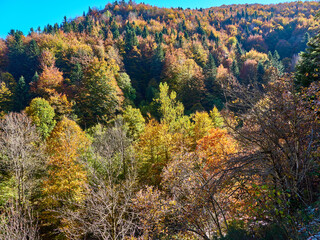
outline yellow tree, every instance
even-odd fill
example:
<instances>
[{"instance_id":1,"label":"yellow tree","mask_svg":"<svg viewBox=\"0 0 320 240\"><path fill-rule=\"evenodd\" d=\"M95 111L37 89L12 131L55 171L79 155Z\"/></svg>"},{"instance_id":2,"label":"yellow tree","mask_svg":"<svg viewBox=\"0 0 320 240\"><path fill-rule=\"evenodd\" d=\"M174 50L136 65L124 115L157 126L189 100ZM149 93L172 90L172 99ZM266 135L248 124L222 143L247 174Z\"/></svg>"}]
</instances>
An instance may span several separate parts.
<instances>
[{"instance_id":1,"label":"yellow tree","mask_svg":"<svg viewBox=\"0 0 320 240\"><path fill-rule=\"evenodd\" d=\"M231 176L225 174L228 166L229 155L237 152L237 145L225 129L215 128L209 130L208 134L197 142L198 146L196 152L186 153L176 153L172 158L173 160L168 163L162 174L162 185L164 189L175 202L169 207L173 213L170 217L171 222L176 221L186 226L180 225L178 231L192 232L204 239L214 239L215 237L222 236L228 227L228 220L233 219L230 215L230 210L232 207L229 200L236 190L234 187L234 181Z\"/></svg>"},{"instance_id":2,"label":"yellow tree","mask_svg":"<svg viewBox=\"0 0 320 240\"><path fill-rule=\"evenodd\" d=\"M42 187L42 194L44 195L43 202L44 211L42 217L43 221L52 228L62 227L58 217L54 211L65 205L69 201L80 201L83 199L84 195L85 184L87 180L86 173L79 161L79 157L85 152L89 145L89 141L85 134L75 122L64 117L55 127L51 133L47 141L47 151L49 155L49 159L47 163L47 175Z\"/></svg>"},{"instance_id":3,"label":"yellow tree","mask_svg":"<svg viewBox=\"0 0 320 240\"><path fill-rule=\"evenodd\" d=\"M193 145L195 146L198 140L207 135L208 131L213 127L213 122L208 113L206 112L197 112L192 116L193 126L192 124L192 129Z\"/></svg>"},{"instance_id":4,"label":"yellow tree","mask_svg":"<svg viewBox=\"0 0 320 240\"><path fill-rule=\"evenodd\" d=\"M152 120L146 125L144 133L140 134L139 142L136 148L137 154L139 161L139 172L141 182L150 185L159 185L161 180L160 175L162 170L166 165L170 158L172 147L172 134L169 133L169 127L165 123L159 124L156 120Z\"/></svg>"}]
</instances>

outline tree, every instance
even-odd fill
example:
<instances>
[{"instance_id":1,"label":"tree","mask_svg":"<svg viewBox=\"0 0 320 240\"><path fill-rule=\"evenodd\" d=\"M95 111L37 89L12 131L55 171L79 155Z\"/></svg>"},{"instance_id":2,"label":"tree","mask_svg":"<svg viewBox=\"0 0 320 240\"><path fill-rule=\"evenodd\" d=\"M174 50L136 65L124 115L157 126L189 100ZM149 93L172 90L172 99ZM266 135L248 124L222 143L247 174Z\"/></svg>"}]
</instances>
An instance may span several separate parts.
<instances>
[{"instance_id":1,"label":"tree","mask_svg":"<svg viewBox=\"0 0 320 240\"><path fill-rule=\"evenodd\" d=\"M14 102L14 108L13 106L14 111L18 112L26 107L29 101L29 89L27 85L23 76L21 76L18 82L15 93Z\"/></svg>"},{"instance_id":2,"label":"tree","mask_svg":"<svg viewBox=\"0 0 320 240\"><path fill-rule=\"evenodd\" d=\"M164 199L163 192L155 188L151 187L146 187L146 189L142 189L138 192L133 200L133 207L135 211L139 213L138 222L138 227L142 230L142 234L141 238L146 239L160 239L163 237L171 236L169 229L166 225L166 220L172 219L172 210L168 207L176 202Z\"/></svg>"},{"instance_id":3,"label":"tree","mask_svg":"<svg viewBox=\"0 0 320 240\"><path fill-rule=\"evenodd\" d=\"M183 103L187 109L191 109L195 104L200 104L203 97L204 83L204 77L201 68L197 65L195 61L186 57L182 50L178 50L171 53L166 54L165 58L164 69L164 75L169 85L172 90L176 91L178 97Z\"/></svg>"},{"instance_id":4,"label":"tree","mask_svg":"<svg viewBox=\"0 0 320 240\"><path fill-rule=\"evenodd\" d=\"M11 30L11 35L12 37L8 43L7 41L8 49L9 63L8 68L9 72L13 75L15 79L17 79L26 72L24 72L24 66L25 58L23 40L23 33L20 31Z\"/></svg>"},{"instance_id":5,"label":"tree","mask_svg":"<svg viewBox=\"0 0 320 240\"><path fill-rule=\"evenodd\" d=\"M161 44L159 44L155 50L153 54L152 59L151 72L153 77L158 81L160 80L161 73L162 73L164 57L164 52L163 48Z\"/></svg>"},{"instance_id":6,"label":"tree","mask_svg":"<svg viewBox=\"0 0 320 240\"><path fill-rule=\"evenodd\" d=\"M42 223L41 227L43 232L48 236L56 234L53 230L60 232L65 232L68 224L57 212L61 208L67 206L71 206L73 202L81 202L84 200L85 192L85 184L87 181L87 175L82 165L79 161L80 156L86 152L89 145L89 141L85 134L75 122L64 117L61 121L57 123L47 140L47 153L49 154L49 158L46 164L46 168L47 172L42 184L42 197L40 205L41 214L40 215Z\"/></svg>"},{"instance_id":7,"label":"tree","mask_svg":"<svg viewBox=\"0 0 320 240\"><path fill-rule=\"evenodd\" d=\"M132 50L134 46L137 46L138 44L137 36L136 35L135 30L129 23L126 25L125 42L125 46L126 52L128 52Z\"/></svg>"},{"instance_id":8,"label":"tree","mask_svg":"<svg viewBox=\"0 0 320 240\"><path fill-rule=\"evenodd\" d=\"M53 62L53 65L49 67L45 66L42 72L39 77L39 80L36 82L37 84L35 88L37 94L47 99L51 96L58 92L62 86L63 78L63 74L59 69L55 67Z\"/></svg>"},{"instance_id":9,"label":"tree","mask_svg":"<svg viewBox=\"0 0 320 240\"><path fill-rule=\"evenodd\" d=\"M119 73L116 77L117 83L120 89L122 90L124 98L124 105L126 105L133 104L136 97L136 90L132 87L131 80L128 74L126 73Z\"/></svg>"},{"instance_id":10,"label":"tree","mask_svg":"<svg viewBox=\"0 0 320 240\"><path fill-rule=\"evenodd\" d=\"M174 155L173 159L163 171L163 179L162 184L164 189L172 198L167 199L169 203L160 208L170 212L170 221L164 222L171 231L186 233L208 240L219 236L223 236L223 232L228 228L228 219L230 219L229 211L231 206L229 200L236 190L232 188L233 183L230 182L230 176L226 174L227 168L228 155L235 153L237 149L234 141L226 130L218 129L212 129L207 136L199 140L197 150L193 153L178 153Z\"/></svg>"},{"instance_id":11,"label":"tree","mask_svg":"<svg viewBox=\"0 0 320 240\"><path fill-rule=\"evenodd\" d=\"M142 34L143 39L144 38L146 38L149 34L148 30L146 26L144 26Z\"/></svg>"},{"instance_id":12,"label":"tree","mask_svg":"<svg viewBox=\"0 0 320 240\"><path fill-rule=\"evenodd\" d=\"M217 70L216 64L214 58L212 54L210 54L208 60L208 61L204 69L204 73L206 78L206 84L207 88L211 88L214 84L215 78L216 78Z\"/></svg>"},{"instance_id":13,"label":"tree","mask_svg":"<svg viewBox=\"0 0 320 240\"><path fill-rule=\"evenodd\" d=\"M231 70L233 74L235 77L239 77L239 73L240 74L237 60L236 59L232 62L231 69Z\"/></svg>"},{"instance_id":14,"label":"tree","mask_svg":"<svg viewBox=\"0 0 320 240\"><path fill-rule=\"evenodd\" d=\"M26 112L36 126L39 132L43 139L46 139L50 134L54 127L56 123L54 119L55 115L54 109L53 109L49 103L49 102L42 98L34 98L31 102L29 107L26 108Z\"/></svg>"},{"instance_id":15,"label":"tree","mask_svg":"<svg viewBox=\"0 0 320 240\"><path fill-rule=\"evenodd\" d=\"M203 100L202 103L206 110L210 110L213 106L214 105L218 105L216 106L222 107L223 97L220 85L218 83L216 80L217 72L217 67L214 58L212 54L210 54L208 60L207 64L203 70L204 70L205 82L206 92L206 96Z\"/></svg>"},{"instance_id":16,"label":"tree","mask_svg":"<svg viewBox=\"0 0 320 240\"><path fill-rule=\"evenodd\" d=\"M114 20L111 24L111 28L110 28L113 35L114 40L115 39L118 39L120 35L118 26L117 25L115 21Z\"/></svg>"},{"instance_id":17,"label":"tree","mask_svg":"<svg viewBox=\"0 0 320 240\"><path fill-rule=\"evenodd\" d=\"M13 109L14 99L16 88L16 83L11 74L7 73L1 73L0 76L0 110L1 114L7 113Z\"/></svg>"},{"instance_id":18,"label":"tree","mask_svg":"<svg viewBox=\"0 0 320 240\"><path fill-rule=\"evenodd\" d=\"M84 201L76 204L77 210L66 208L62 209L61 213L66 220L70 222L69 226L66 230L67 236L70 239L89 236L105 240L110 239L114 240L127 238L134 235L138 230L136 226L137 214L132 207L132 200L134 196L136 187L136 163L134 158L134 154L131 142L126 136L127 135L121 122L116 122L114 126L107 129L99 125L91 129L92 133L92 151L86 162L86 168L88 175L88 183L86 186L86 193Z\"/></svg>"},{"instance_id":19,"label":"tree","mask_svg":"<svg viewBox=\"0 0 320 240\"><path fill-rule=\"evenodd\" d=\"M241 83L247 85L255 83L257 79L257 65L258 65L257 61L251 59L247 59L244 63L241 69L240 75Z\"/></svg>"},{"instance_id":20,"label":"tree","mask_svg":"<svg viewBox=\"0 0 320 240\"><path fill-rule=\"evenodd\" d=\"M44 187L43 191L47 198L48 203L51 202L53 207L60 202L57 197L68 197L79 200L83 197L83 185L86 180L86 175L78 161L80 156L85 152L89 144L89 141L85 134L75 122L64 117L61 121L56 124L48 139L47 150L51 156L48 162L48 179L44 182L43 187ZM50 196L54 196L54 198L49 198ZM63 183L67 181L68 184Z\"/></svg>"},{"instance_id":21,"label":"tree","mask_svg":"<svg viewBox=\"0 0 320 240\"><path fill-rule=\"evenodd\" d=\"M55 94L55 95L49 97L49 103L54 110L55 114L54 120L58 121L62 120L63 117L71 118L74 117L74 113L72 107L73 107L73 103L68 101L68 100L65 94Z\"/></svg>"},{"instance_id":22,"label":"tree","mask_svg":"<svg viewBox=\"0 0 320 240\"><path fill-rule=\"evenodd\" d=\"M34 39L31 39L29 43L26 45L25 50L26 58L26 62L25 67L27 68L28 74L26 75L24 75L29 83L34 73L39 70L39 61L40 51L39 47L37 43Z\"/></svg>"},{"instance_id":23,"label":"tree","mask_svg":"<svg viewBox=\"0 0 320 240\"><path fill-rule=\"evenodd\" d=\"M75 85L75 86L79 87L83 78L83 71L80 63L76 63L72 70L71 74L70 75L71 84Z\"/></svg>"},{"instance_id":24,"label":"tree","mask_svg":"<svg viewBox=\"0 0 320 240\"><path fill-rule=\"evenodd\" d=\"M20 209L16 209L14 204L8 204L5 208L0 215L0 236L2 240L20 239L25 240L30 239L39 240L40 238L38 232L38 228L37 223L35 223L33 214L30 208L23 211Z\"/></svg>"},{"instance_id":25,"label":"tree","mask_svg":"<svg viewBox=\"0 0 320 240\"><path fill-rule=\"evenodd\" d=\"M275 69L276 67L277 73L280 76L282 76L284 71L284 67L282 61L281 62L280 57L277 51L278 50L275 50L273 55L269 54L268 55L269 60L271 64Z\"/></svg>"},{"instance_id":26,"label":"tree","mask_svg":"<svg viewBox=\"0 0 320 240\"><path fill-rule=\"evenodd\" d=\"M193 114L192 119L193 122L192 129L193 138L194 150L197 143L197 141L204 137L213 126L213 122L208 113L206 112L195 112L197 113Z\"/></svg>"},{"instance_id":27,"label":"tree","mask_svg":"<svg viewBox=\"0 0 320 240\"><path fill-rule=\"evenodd\" d=\"M261 180L254 182L259 186L264 185L267 190L267 194L273 194L271 199L267 198L268 202L263 202L266 207L261 210L260 218L267 218L272 215L274 219L291 216L292 212L298 207L311 202L314 196L310 189L315 179L312 176L314 171L317 171L317 163L319 159L318 151L319 143L318 139L319 125L317 113L313 109L314 103L309 101L309 96L319 97L312 92L315 88L307 95L296 92L293 80L289 78L276 80L268 83L264 89L255 89L247 90L243 87L233 87L230 102L237 99L233 104L229 103L229 107L236 103L241 110L233 117L238 120L238 124L233 124L230 120L225 122L234 132L234 137L246 147L245 151L242 156L235 156L230 159L230 163L242 165L244 171L242 174L254 176L261 176Z\"/></svg>"},{"instance_id":28,"label":"tree","mask_svg":"<svg viewBox=\"0 0 320 240\"><path fill-rule=\"evenodd\" d=\"M121 92L117 84L116 80L112 71L105 62L101 62L97 59L94 59L90 64L84 76L80 89L77 93L75 98L76 102L76 107L75 105L77 115L80 117L80 122L82 126L90 127L94 125L99 122L103 122L107 120L120 106L121 102Z\"/></svg>"},{"instance_id":29,"label":"tree","mask_svg":"<svg viewBox=\"0 0 320 240\"><path fill-rule=\"evenodd\" d=\"M38 168L41 161L41 148L36 144L39 142L39 138L31 121L25 114L15 113L10 113L0 122L1 126L0 138L1 162L13 175L15 179L15 195L19 206L25 206L30 198L34 184L32 177Z\"/></svg>"},{"instance_id":30,"label":"tree","mask_svg":"<svg viewBox=\"0 0 320 240\"><path fill-rule=\"evenodd\" d=\"M218 110L216 106L214 106L214 107L210 112L210 117L211 117L213 122L213 126L216 128L222 128L224 126L224 122L223 118Z\"/></svg>"},{"instance_id":31,"label":"tree","mask_svg":"<svg viewBox=\"0 0 320 240\"><path fill-rule=\"evenodd\" d=\"M257 80L259 83L263 83L265 71L264 67L261 61L260 61L257 66Z\"/></svg>"},{"instance_id":32,"label":"tree","mask_svg":"<svg viewBox=\"0 0 320 240\"><path fill-rule=\"evenodd\" d=\"M301 54L301 58L297 66L296 67L297 70L295 75L297 80L296 81L298 85L303 86L305 87L311 85L309 84L315 81L318 81L319 77L320 61L320 49L319 51L320 45L320 34L317 34L315 37L311 38L307 45L308 45L308 47L305 52Z\"/></svg>"},{"instance_id":33,"label":"tree","mask_svg":"<svg viewBox=\"0 0 320 240\"><path fill-rule=\"evenodd\" d=\"M24 76L26 79L26 83L29 84L34 73L38 70L39 64L38 58L40 54L40 50L36 41L32 39L27 43L25 43L25 39L21 31L12 31L12 38L8 39L9 63L8 68L9 72L13 75L16 80L21 76Z\"/></svg>"},{"instance_id":34,"label":"tree","mask_svg":"<svg viewBox=\"0 0 320 240\"><path fill-rule=\"evenodd\" d=\"M13 95L9 89L6 86L4 82L1 82L0 89L0 112L1 112L0 114L3 115L7 112L11 110L12 106L12 95Z\"/></svg>"},{"instance_id":35,"label":"tree","mask_svg":"<svg viewBox=\"0 0 320 240\"><path fill-rule=\"evenodd\" d=\"M169 160L171 155L171 151L173 147L172 140L172 136L169 132L169 127L165 124L160 124L155 120L150 120L147 124L144 131L140 136L138 143L136 147L137 157L139 169L138 174L140 182L145 185L150 185L159 186L161 179L161 173L166 164Z\"/></svg>"},{"instance_id":36,"label":"tree","mask_svg":"<svg viewBox=\"0 0 320 240\"><path fill-rule=\"evenodd\" d=\"M173 132L178 129L179 121L179 119L183 117L184 109L183 104L176 99L176 93L172 90L170 94L169 91L169 87L165 82L164 84L160 83L159 88L160 88L160 92L159 99L156 100L160 103L161 121L161 122L169 126L171 131Z\"/></svg>"},{"instance_id":37,"label":"tree","mask_svg":"<svg viewBox=\"0 0 320 240\"><path fill-rule=\"evenodd\" d=\"M129 137L130 137L136 141L143 132L145 127L145 120L142 115L140 111L140 109L133 108L132 106L128 106L124 111L123 116L123 120L124 118L125 126L129 129L127 130Z\"/></svg>"},{"instance_id":38,"label":"tree","mask_svg":"<svg viewBox=\"0 0 320 240\"><path fill-rule=\"evenodd\" d=\"M35 128L30 119L24 113L9 113L0 123L0 147L1 157L0 157L2 172L2 178L5 171L13 178L13 193L8 200L0 199L5 200L4 209L0 215L0 237L7 240L14 239L38 239L37 232L36 218L32 213L33 206L31 204L32 197L36 191L37 181L37 177L42 169L42 163L44 156L43 148L39 145L40 140Z\"/></svg>"}]
</instances>

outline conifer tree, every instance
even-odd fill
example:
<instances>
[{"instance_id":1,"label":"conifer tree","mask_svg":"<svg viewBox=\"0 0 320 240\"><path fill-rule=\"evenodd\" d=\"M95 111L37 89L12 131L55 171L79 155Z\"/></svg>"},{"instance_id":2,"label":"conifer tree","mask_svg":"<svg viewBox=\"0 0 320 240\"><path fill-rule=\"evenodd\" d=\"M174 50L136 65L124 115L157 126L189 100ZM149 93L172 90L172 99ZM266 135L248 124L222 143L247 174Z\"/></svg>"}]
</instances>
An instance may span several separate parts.
<instances>
[{"instance_id":1,"label":"conifer tree","mask_svg":"<svg viewBox=\"0 0 320 240\"><path fill-rule=\"evenodd\" d=\"M142 37L145 38L149 35L149 34L148 30L146 26L145 25L142 33Z\"/></svg>"},{"instance_id":2,"label":"conifer tree","mask_svg":"<svg viewBox=\"0 0 320 240\"><path fill-rule=\"evenodd\" d=\"M119 29L115 21L113 21L111 25L111 31L113 35L113 38L116 39L120 36Z\"/></svg>"},{"instance_id":3,"label":"conifer tree","mask_svg":"<svg viewBox=\"0 0 320 240\"><path fill-rule=\"evenodd\" d=\"M257 80L260 84L261 83L263 82L263 78L265 71L264 67L261 61L260 60L257 66Z\"/></svg>"},{"instance_id":4,"label":"conifer tree","mask_svg":"<svg viewBox=\"0 0 320 240\"><path fill-rule=\"evenodd\" d=\"M238 78L239 76L239 70L238 63L236 59L233 60L235 61L233 61L231 66L231 70L234 76Z\"/></svg>"},{"instance_id":5,"label":"conifer tree","mask_svg":"<svg viewBox=\"0 0 320 240\"><path fill-rule=\"evenodd\" d=\"M311 38L307 45L308 45L308 47L305 52L304 51L301 55L301 59L296 67L297 71L296 72L296 83L301 86L309 86L310 84L311 83L315 81L319 81L320 71L320 33L315 36L315 37Z\"/></svg>"},{"instance_id":6,"label":"conifer tree","mask_svg":"<svg viewBox=\"0 0 320 240\"><path fill-rule=\"evenodd\" d=\"M14 100L14 111L18 112L25 108L27 106L29 99L29 89L27 85L23 76L21 76L18 82L16 89Z\"/></svg>"}]
</instances>

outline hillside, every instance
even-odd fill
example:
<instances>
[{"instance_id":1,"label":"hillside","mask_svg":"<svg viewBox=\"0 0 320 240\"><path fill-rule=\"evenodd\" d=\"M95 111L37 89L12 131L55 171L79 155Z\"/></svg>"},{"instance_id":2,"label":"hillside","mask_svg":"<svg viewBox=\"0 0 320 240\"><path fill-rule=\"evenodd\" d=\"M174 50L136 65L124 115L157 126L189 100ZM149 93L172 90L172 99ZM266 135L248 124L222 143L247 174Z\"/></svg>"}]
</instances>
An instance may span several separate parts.
<instances>
[{"instance_id":1,"label":"hillside","mask_svg":"<svg viewBox=\"0 0 320 240\"><path fill-rule=\"evenodd\" d=\"M188 112L193 112L198 109L210 110L215 105L222 109L224 99L219 94L220 90L214 84L216 70L219 66L219 74L224 71L232 74L241 82L263 81L268 73L267 69L273 64L281 73L293 71L297 58L297 54L304 50L308 41L319 30L319 21L313 19L319 4L315 2L294 2L276 5L238 5L196 10L168 9L133 3L109 4L101 11L89 9L87 14L72 20L65 19L62 24L49 25L41 31L32 32L27 36L22 36L20 31L12 31L5 41L0 41L0 51L1 57L0 68L2 72L9 72L17 82L23 75L27 87L32 81L31 95L44 97L50 95L66 95L69 102L74 101L77 106L74 111L82 121L81 112L92 111L89 106L81 106L81 91L90 91L83 80L93 68L108 72L108 82L114 93L113 106L110 110L104 106L91 113L90 119L84 121L101 121L104 115L110 116L122 108L123 104L133 103L143 109L143 113L151 112L149 104L157 94L159 82L167 82L172 90L177 91L178 99L183 102ZM22 110L32 98L28 96L19 106L14 106L14 110ZM36 71L39 76L39 82L34 84L33 78ZM51 80L43 79L53 77L49 74L58 75ZM184 91L192 91L185 96ZM188 76L184 76L187 68ZM51 93L43 93L48 89Z\"/></svg>"},{"instance_id":2,"label":"hillside","mask_svg":"<svg viewBox=\"0 0 320 240\"><path fill-rule=\"evenodd\" d=\"M320 25L318 2L294 2L270 5L232 5L202 9L162 8L131 2L108 3L104 9L89 8L82 16L34 30L25 37L20 30L12 30L5 39L0 40L0 239L206 239L233 240L258 239L304 239L320 231L319 195L320 137L319 111Z\"/></svg>"}]
</instances>

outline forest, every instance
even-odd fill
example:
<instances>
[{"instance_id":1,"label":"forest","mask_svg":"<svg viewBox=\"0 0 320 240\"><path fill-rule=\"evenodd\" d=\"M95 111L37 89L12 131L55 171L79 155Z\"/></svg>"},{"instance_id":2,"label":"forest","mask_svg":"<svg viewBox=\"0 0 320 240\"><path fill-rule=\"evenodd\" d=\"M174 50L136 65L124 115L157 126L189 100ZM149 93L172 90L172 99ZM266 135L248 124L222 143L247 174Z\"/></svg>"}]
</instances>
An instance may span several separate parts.
<instances>
[{"instance_id":1,"label":"forest","mask_svg":"<svg viewBox=\"0 0 320 240\"><path fill-rule=\"evenodd\" d=\"M320 23L319 2L295 2L265 5L258 4L226 5L204 9L161 8L141 3L121 0L109 3L102 9L90 8L74 19L64 18L61 23L33 29L25 36L20 30L11 30L4 40L0 38L0 240L121 240L155 239L216 240L311 240L320 238Z\"/></svg>"}]
</instances>

